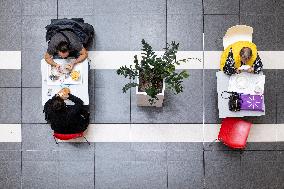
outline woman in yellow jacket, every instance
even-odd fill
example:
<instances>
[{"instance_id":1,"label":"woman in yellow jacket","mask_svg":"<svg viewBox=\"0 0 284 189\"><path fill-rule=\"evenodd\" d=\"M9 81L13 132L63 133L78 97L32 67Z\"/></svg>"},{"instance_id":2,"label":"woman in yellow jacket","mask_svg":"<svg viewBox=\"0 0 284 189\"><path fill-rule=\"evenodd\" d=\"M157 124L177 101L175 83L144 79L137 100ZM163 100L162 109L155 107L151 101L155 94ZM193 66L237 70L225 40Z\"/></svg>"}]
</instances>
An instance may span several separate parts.
<instances>
[{"instance_id":1,"label":"woman in yellow jacket","mask_svg":"<svg viewBox=\"0 0 284 189\"><path fill-rule=\"evenodd\" d=\"M225 74L230 75L237 73L241 73L244 67L244 65L248 65L245 67L248 67L247 72L257 74L261 72L263 68L263 65L261 60L257 52L257 49L255 44L251 42L245 41L241 41L234 43L226 48L222 54L221 59L220 68Z\"/></svg>"}]
</instances>

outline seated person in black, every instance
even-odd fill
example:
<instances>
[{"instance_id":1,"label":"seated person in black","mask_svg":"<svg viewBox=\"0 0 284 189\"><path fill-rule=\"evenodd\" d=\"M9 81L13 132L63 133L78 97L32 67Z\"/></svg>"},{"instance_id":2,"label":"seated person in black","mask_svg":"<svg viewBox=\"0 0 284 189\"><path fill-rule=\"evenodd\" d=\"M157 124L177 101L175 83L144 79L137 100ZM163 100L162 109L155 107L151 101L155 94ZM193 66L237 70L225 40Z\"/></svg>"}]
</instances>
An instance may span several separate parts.
<instances>
[{"instance_id":1,"label":"seated person in black","mask_svg":"<svg viewBox=\"0 0 284 189\"><path fill-rule=\"evenodd\" d=\"M51 65L56 67L60 67L59 66L58 64L54 62L53 58L56 54L57 55L62 58L73 57L77 58L76 59L68 65L67 69L72 70L75 64L83 62L88 56L88 52L87 51L83 46L76 34L71 31L60 31L53 36L49 42L47 52L46 52L44 57L46 62Z\"/></svg>"},{"instance_id":2,"label":"seated person in black","mask_svg":"<svg viewBox=\"0 0 284 189\"><path fill-rule=\"evenodd\" d=\"M53 129L55 133L64 134L71 134L78 133L82 132L86 130L89 124L89 113L84 109L83 105L83 101L79 98L71 94L70 95L70 90L67 88L63 88L65 89L60 90L55 96L48 100L44 106L44 110L45 116L46 121L51 124L52 131ZM75 103L75 105L71 105L67 106L64 101L64 100L68 99Z\"/></svg>"}]
</instances>

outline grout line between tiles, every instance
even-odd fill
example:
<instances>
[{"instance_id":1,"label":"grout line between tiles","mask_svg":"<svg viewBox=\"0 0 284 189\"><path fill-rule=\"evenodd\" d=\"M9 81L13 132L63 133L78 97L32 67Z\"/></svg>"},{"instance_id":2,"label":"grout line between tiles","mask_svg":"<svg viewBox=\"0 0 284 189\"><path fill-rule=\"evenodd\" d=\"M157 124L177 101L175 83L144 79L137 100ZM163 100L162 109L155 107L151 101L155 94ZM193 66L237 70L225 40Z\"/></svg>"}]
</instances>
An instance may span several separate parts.
<instances>
[{"instance_id":1,"label":"grout line between tiles","mask_svg":"<svg viewBox=\"0 0 284 189\"><path fill-rule=\"evenodd\" d=\"M59 2L58 1L60 0L57 0L57 18L58 20L59 10L59 6L58 8Z\"/></svg>"},{"instance_id":2,"label":"grout line between tiles","mask_svg":"<svg viewBox=\"0 0 284 189\"><path fill-rule=\"evenodd\" d=\"M21 53L21 74L20 72L21 76L21 176L20 180L21 184L21 188L23 188L23 149L22 132L23 116L23 87L22 89L23 85L22 76L23 76L22 72L23 68L22 59L23 61L23 53ZM23 33L22 26L23 28L23 15L22 4L22 0L21 2L21 38L20 36L21 40L21 52L22 50Z\"/></svg>"},{"instance_id":3,"label":"grout line between tiles","mask_svg":"<svg viewBox=\"0 0 284 189\"><path fill-rule=\"evenodd\" d=\"M241 4L240 0L239 1L239 15L238 13L239 19L239 24L241 24L241 18L240 20L241 10Z\"/></svg>"}]
</instances>

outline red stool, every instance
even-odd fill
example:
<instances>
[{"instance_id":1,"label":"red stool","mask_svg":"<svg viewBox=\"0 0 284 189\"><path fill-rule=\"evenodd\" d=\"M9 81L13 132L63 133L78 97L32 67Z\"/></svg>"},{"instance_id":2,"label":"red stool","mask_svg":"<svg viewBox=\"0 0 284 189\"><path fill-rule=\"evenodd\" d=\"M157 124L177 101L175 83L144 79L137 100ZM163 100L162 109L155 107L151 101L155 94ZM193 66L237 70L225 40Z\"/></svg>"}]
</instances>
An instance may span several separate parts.
<instances>
[{"instance_id":1,"label":"red stool","mask_svg":"<svg viewBox=\"0 0 284 189\"><path fill-rule=\"evenodd\" d=\"M56 144L58 144L58 143L56 139L65 140L75 139L78 138L82 137L86 140L89 145L90 145L89 141L87 140L83 134L83 132L79 133L69 134L67 134L54 133L53 135L55 140Z\"/></svg>"},{"instance_id":2,"label":"red stool","mask_svg":"<svg viewBox=\"0 0 284 189\"><path fill-rule=\"evenodd\" d=\"M241 149L245 148L246 144L247 138L249 134L250 129L252 125L251 123L238 118L226 118L224 119L223 119L222 123L218 136L218 140L222 142L227 146L232 148Z\"/></svg>"}]
</instances>

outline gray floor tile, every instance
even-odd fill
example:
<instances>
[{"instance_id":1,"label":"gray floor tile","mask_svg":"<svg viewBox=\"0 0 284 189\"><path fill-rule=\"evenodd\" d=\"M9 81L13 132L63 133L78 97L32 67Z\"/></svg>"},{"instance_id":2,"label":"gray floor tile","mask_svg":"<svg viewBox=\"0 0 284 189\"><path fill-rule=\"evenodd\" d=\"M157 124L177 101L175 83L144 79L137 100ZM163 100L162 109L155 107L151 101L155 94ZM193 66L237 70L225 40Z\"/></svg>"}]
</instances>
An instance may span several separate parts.
<instances>
[{"instance_id":1,"label":"gray floor tile","mask_svg":"<svg viewBox=\"0 0 284 189\"><path fill-rule=\"evenodd\" d=\"M79 162L80 161L84 161L88 162L89 161L93 161L94 159L95 154L94 153L94 148L92 147L84 149L80 148L77 150L63 150L61 147L59 153L59 161L75 161Z\"/></svg>"},{"instance_id":2,"label":"gray floor tile","mask_svg":"<svg viewBox=\"0 0 284 189\"><path fill-rule=\"evenodd\" d=\"M90 114L90 123L95 123L95 70L93 69L91 70L89 70L89 80L88 82L89 86L88 90L89 94L89 106L88 106Z\"/></svg>"},{"instance_id":3,"label":"gray floor tile","mask_svg":"<svg viewBox=\"0 0 284 189\"><path fill-rule=\"evenodd\" d=\"M23 161L22 164L22 188L27 189L36 188L40 188L51 189L58 188L58 162L54 161Z\"/></svg>"},{"instance_id":4,"label":"gray floor tile","mask_svg":"<svg viewBox=\"0 0 284 189\"><path fill-rule=\"evenodd\" d=\"M175 188L178 189L194 188L199 189L204 188L203 185L204 180L203 175L203 166L202 159L199 160L201 161L169 161L168 164L168 188L173 189Z\"/></svg>"},{"instance_id":5,"label":"gray floor tile","mask_svg":"<svg viewBox=\"0 0 284 189\"><path fill-rule=\"evenodd\" d=\"M10 150L8 151L0 151L0 161L21 161L21 151L15 151Z\"/></svg>"},{"instance_id":6,"label":"gray floor tile","mask_svg":"<svg viewBox=\"0 0 284 189\"><path fill-rule=\"evenodd\" d=\"M161 142L156 143L158 142L131 142L131 149L137 151L166 151L167 147L167 143Z\"/></svg>"},{"instance_id":7,"label":"gray floor tile","mask_svg":"<svg viewBox=\"0 0 284 189\"><path fill-rule=\"evenodd\" d=\"M20 51L21 49L21 17L19 16L12 16L7 15L5 16L0 16L0 24L1 22L0 31L1 34L0 39L1 40L0 47L0 51ZM0 9L2 13L2 11L4 9Z\"/></svg>"},{"instance_id":8,"label":"gray floor tile","mask_svg":"<svg viewBox=\"0 0 284 189\"><path fill-rule=\"evenodd\" d=\"M124 94L119 90L113 91L109 91L109 89L103 88L96 88L95 91L95 118L94 122L97 123L128 123L130 122L129 113L130 115L129 98L129 94Z\"/></svg>"},{"instance_id":9,"label":"gray floor tile","mask_svg":"<svg viewBox=\"0 0 284 189\"><path fill-rule=\"evenodd\" d=\"M0 184L1 188L5 188L9 189L11 188L16 189L20 189L21 187L21 162L19 161L1 161L0 164Z\"/></svg>"},{"instance_id":10,"label":"gray floor tile","mask_svg":"<svg viewBox=\"0 0 284 189\"><path fill-rule=\"evenodd\" d=\"M0 87L21 87L21 70L4 69L1 69L0 72Z\"/></svg>"},{"instance_id":11,"label":"gray floor tile","mask_svg":"<svg viewBox=\"0 0 284 189\"><path fill-rule=\"evenodd\" d=\"M225 188L240 188L241 176L241 175L240 152L230 151L213 151L211 152L205 151L204 155L205 161L205 187L208 188L218 188L221 186Z\"/></svg>"},{"instance_id":12,"label":"gray floor tile","mask_svg":"<svg viewBox=\"0 0 284 189\"><path fill-rule=\"evenodd\" d=\"M170 161L201 161L203 158L203 152L202 150L198 151L185 151L181 150L179 151L168 151L167 154L167 159Z\"/></svg>"},{"instance_id":13,"label":"gray floor tile","mask_svg":"<svg viewBox=\"0 0 284 189\"><path fill-rule=\"evenodd\" d=\"M248 14L261 15L259 14L266 15L270 15L275 13L275 10L277 6L277 0L240 0L240 8L241 14Z\"/></svg>"},{"instance_id":14,"label":"gray floor tile","mask_svg":"<svg viewBox=\"0 0 284 189\"><path fill-rule=\"evenodd\" d=\"M61 15L67 15L65 16L74 15L79 16L79 17L83 15L93 15L94 9L94 1L92 0L62 0L58 1L58 14Z\"/></svg>"},{"instance_id":15,"label":"gray floor tile","mask_svg":"<svg viewBox=\"0 0 284 189\"><path fill-rule=\"evenodd\" d=\"M151 14L159 14L164 15L166 11L166 1L164 0L132 0L130 4L131 6L130 8L131 14L136 14L134 15L140 14L144 15Z\"/></svg>"},{"instance_id":16,"label":"gray floor tile","mask_svg":"<svg viewBox=\"0 0 284 189\"><path fill-rule=\"evenodd\" d=\"M284 151L284 141L278 141L277 144L277 149L280 150Z\"/></svg>"},{"instance_id":17,"label":"gray floor tile","mask_svg":"<svg viewBox=\"0 0 284 189\"><path fill-rule=\"evenodd\" d=\"M34 148L32 146L31 148L27 150L23 150L22 155L22 160L25 161L32 161L34 162L39 161L37 162L46 161L57 161L59 157L59 151L57 151L49 149L50 150L42 148L41 150L37 149L38 150L29 150ZM26 148L27 144L26 143L24 147Z\"/></svg>"},{"instance_id":18,"label":"gray floor tile","mask_svg":"<svg viewBox=\"0 0 284 189\"><path fill-rule=\"evenodd\" d=\"M142 46L141 41L143 38L147 42L152 46L154 50L163 50L164 47L165 49L166 39L166 17L165 13L161 14L151 14L135 15L131 15L131 23L130 44L130 50L141 50Z\"/></svg>"},{"instance_id":19,"label":"gray floor tile","mask_svg":"<svg viewBox=\"0 0 284 189\"><path fill-rule=\"evenodd\" d=\"M0 104L1 104L0 109L1 114L0 115L0 123L4 124L5 123L21 123L21 89L19 88L0 88L0 95L1 93Z\"/></svg>"},{"instance_id":20,"label":"gray floor tile","mask_svg":"<svg viewBox=\"0 0 284 189\"><path fill-rule=\"evenodd\" d=\"M230 148L222 143L223 142L204 142L204 149L207 151L234 151L234 149ZM216 138L217 140L217 135Z\"/></svg>"},{"instance_id":21,"label":"gray floor tile","mask_svg":"<svg viewBox=\"0 0 284 189\"><path fill-rule=\"evenodd\" d=\"M276 109L277 109L276 105L277 103L276 96L277 88L276 90L277 84L276 86L277 76L277 70L264 70L265 78L266 76L265 85L264 95L265 97L265 116L255 117L247 117L244 119L253 122L251 123L260 124L275 124L276 122L276 118L277 114Z\"/></svg>"},{"instance_id":22,"label":"gray floor tile","mask_svg":"<svg viewBox=\"0 0 284 189\"><path fill-rule=\"evenodd\" d=\"M45 51L47 48L47 44L45 36L46 32L45 26L49 25L51 23L51 19L55 19L57 17L51 16L23 16L22 27L22 50L28 49Z\"/></svg>"},{"instance_id":23,"label":"gray floor tile","mask_svg":"<svg viewBox=\"0 0 284 189\"><path fill-rule=\"evenodd\" d=\"M284 176L284 166L283 162L281 162L277 164L278 166L278 186L276 187L280 188L284 188L284 184L283 180Z\"/></svg>"},{"instance_id":24,"label":"gray floor tile","mask_svg":"<svg viewBox=\"0 0 284 189\"><path fill-rule=\"evenodd\" d=\"M239 16L237 15L205 15L204 18L204 45L205 50L215 50L213 51L219 50L223 50L223 38L228 28L229 28L237 24L239 24Z\"/></svg>"},{"instance_id":25,"label":"gray floor tile","mask_svg":"<svg viewBox=\"0 0 284 189\"><path fill-rule=\"evenodd\" d=\"M131 5L132 0L107 0L103 1L99 0L94 0L94 15L98 15L113 14L124 14L130 11Z\"/></svg>"},{"instance_id":26,"label":"gray floor tile","mask_svg":"<svg viewBox=\"0 0 284 189\"><path fill-rule=\"evenodd\" d=\"M204 0L203 4L204 6L204 14L239 14L239 0L218 0L220 1L212 0Z\"/></svg>"},{"instance_id":27,"label":"gray floor tile","mask_svg":"<svg viewBox=\"0 0 284 189\"><path fill-rule=\"evenodd\" d=\"M268 189L273 188L278 188L278 166L275 162L257 161L250 161L246 162L242 162L242 171L241 175L242 175L241 185L243 189L250 188Z\"/></svg>"},{"instance_id":28,"label":"gray floor tile","mask_svg":"<svg viewBox=\"0 0 284 189\"><path fill-rule=\"evenodd\" d=\"M57 0L35 0L29 1L31 0L22 0L22 15L51 15L56 16L57 14Z\"/></svg>"},{"instance_id":29,"label":"gray floor tile","mask_svg":"<svg viewBox=\"0 0 284 189\"><path fill-rule=\"evenodd\" d=\"M133 164L129 161L117 160L108 161L95 159L95 188L101 189L116 188L132 188L132 187L134 183L134 177L131 170Z\"/></svg>"},{"instance_id":30,"label":"gray floor tile","mask_svg":"<svg viewBox=\"0 0 284 189\"><path fill-rule=\"evenodd\" d=\"M166 148L167 150L167 144L165 143L140 142L138 143L131 143L131 149L132 149L135 156L135 161L147 161L160 162L162 161L166 162L167 158L167 153Z\"/></svg>"},{"instance_id":31,"label":"gray floor tile","mask_svg":"<svg viewBox=\"0 0 284 189\"><path fill-rule=\"evenodd\" d=\"M284 74L284 70L277 70L277 85L276 83L277 89L277 123L284 123L284 88L283 84Z\"/></svg>"},{"instance_id":32,"label":"gray floor tile","mask_svg":"<svg viewBox=\"0 0 284 189\"><path fill-rule=\"evenodd\" d=\"M57 149L57 145L54 140L53 136L53 132L49 125L47 124L22 124L22 149L25 150L41 150L45 151L49 150L53 150Z\"/></svg>"},{"instance_id":33,"label":"gray floor tile","mask_svg":"<svg viewBox=\"0 0 284 189\"><path fill-rule=\"evenodd\" d=\"M1 9L0 15L6 15L4 16L11 15L19 15L20 17L21 13L21 0L12 0L14 1L8 0L2 0L0 6L0 11Z\"/></svg>"},{"instance_id":34,"label":"gray floor tile","mask_svg":"<svg viewBox=\"0 0 284 189\"><path fill-rule=\"evenodd\" d=\"M217 83L216 72L219 70L204 70L204 109L205 123L221 123L221 119L219 119L218 100L217 87Z\"/></svg>"},{"instance_id":35,"label":"gray floor tile","mask_svg":"<svg viewBox=\"0 0 284 189\"><path fill-rule=\"evenodd\" d=\"M240 20L241 24L249 25L249 26L253 27L254 31L253 36L253 41L257 46L259 51L270 51L277 50L276 45L277 47L276 27L276 16L272 15L241 15Z\"/></svg>"},{"instance_id":36,"label":"gray floor tile","mask_svg":"<svg viewBox=\"0 0 284 189\"><path fill-rule=\"evenodd\" d=\"M167 10L168 14L195 14L199 15L202 14L202 0L196 0L192 1L184 0L167 0Z\"/></svg>"},{"instance_id":37,"label":"gray floor tile","mask_svg":"<svg viewBox=\"0 0 284 189\"><path fill-rule=\"evenodd\" d=\"M168 143L167 144L167 149L168 153L170 151L198 151L203 150L203 143L201 142L170 142Z\"/></svg>"},{"instance_id":38,"label":"gray floor tile","mask_svg":"<svg viewBox=\"0 0 284 189\"><path fill-rule=\"evenodd\" d=\"M134 182L131 188L156 189L162 189L167 188L167 167L166 162L162 162L144 161L135 161L137 162L132 162L132 175L134 178Z\"/></svg>"},{"instance_id":39,"label":"gray floor tile","mask_svg":"<svg viewBox=\"0 0 284 189\"><path fill-rule=\"evenodd\" d=\"M41 92L42 92L41 88L23 88L22 91L23 92L22 97L22 122L25 123L46 123L44 113L43 114L42 97Z\"/></svg>"},{"instance_id":40,"label":"gray floor tile","mask_svg":"<svg viewBox=\"0 0 284 189\"><path fill-rule=\"evenodd\" d=\"M165 92L165 97L164 102L162 108L150 107L138 107L136 103L136 97L135 92L136 91L132 90L131 99L132 97L131 104L131 122L134 123L202 123L203 119L202 110L202 96L199 94L202 94L202 70L188 70L189 74L189 78L185 79L183 83L184 85L184 92L177 95L174 95L171 91L167 90Z\"/></svg>"},{"instance_id":41,"label":"gray floor tile","mask_svg":"<svg viewBox=\"0 0 284 189\"><path fill-rule=\"evenodd\" d=\"M131 143L113 143L109 142L111 143L96 143L95 146L95 158L97 162L97 160L112 161L135 161L135 155L132 149L131 148Z\"/></svg>"},{"instance_id":42,"label":"gray floor tile","mask_svg":"<svg viewBox=\"0 0 284 189\"><path fill-rule=\"evenodd\" d=\"M284 1L278 1L276 0L276 11L275 9L276 14L283 14L284 2Z\"/></svg>"},{"instance_id":43,"label":"gray floor tile","mask_svg":"<svg viewBox=\"0 0 284 189\"><path fill-rule=\"evenodd\" d=\"M256 161L275 162L277 161L279 156L279 152L277 151L243 151L241 155L241 161L244 162L248 162L252 161L256 162Z\"/></svg>"},{"instance_id":44,"label":"gray floor tile","mask_svg":"<svg viewBox=\"0 0 284 189\"><path fill-rule=\"evenodd\" d=\"M249 150L247 151L252 150L277 150L279 146L278 143L274 142L247 142L245 150Z\"/></svg>"},{"instance_id":45,"label":"gray floor tile","mask_svg":"<svg viewBox=\"0 0 284 189\"><path fill-rule=\"evenodd\" d=\"M175 41L180 43L180 47L179 50L187 50L191 51L194 50L198 51L202 51L203 47L203 19L202 15L182 14L177 15L175 14L168 14L167 17L167 42L171 44L171 41Z\"/></svg>"},{"instance_id":46,"label":"gray floor tile","mask_svg":"<svg viewBox=\"0 0 284 189\"><path fill-rule=\"evenodd\" d=\"M219 161L224 162L239 162L240 160L240 151L205 151L204 154L204 158L206 162L215 162Z\"/></svg>"},{"instance_id":47,"label":"gray floor tile","mask_svg":"<svg viewBox=\"0 0 284 189\"><path fill-rule=\"evenodd\" d=\"M282 31L284 30L284 14L281 14L276 16L276 27L277 43L277 49L278 51L282 51L284 50L284 46L283 42L284 40L284 35ZM283 9L284 7L284 2L283 4Z\"/></svg>"},{"instance_id":48,"label":"gray floor tile","mask_svg":"<svg viewBox=\"0 0 284 189\"><path fill-rule=\"evenodd\" d=\"M42 50L23 49L22 52L22 86L25 87L41 87L42 85L41 66L41 60L43 59L45 50L41 49Z\"/></svg>"},{"instance_id":49,"label":"gray floor tile","mask_svg":"<svg viewBox=\"0 0 284 189\"><path fill-rule=\"evenodd\" d=\"M19 142L0 142L0 150L5 150L3 151L8 150L21 150L21 143Z\"/></svg>"},{"instance_id":50,"label":"gray floor tile","mask_svg":"<svg viewBox=\"0 0 284 189\"><path fill-rule=\"evenodd\" d=\"M96 82L95 83L95 123L130 123L130 96L129 92L123 94L122 89L123 85L127 83L127 79L123 77L116 74L115 70L96 70L95 73Z\"/></svg>"},{"instance_id":51,"label":"gray floor tile","mask_svg":"<svg viewBox=\"0 0 284 189\"><path fill-rule=\"evenodd\" d=\"M94 149L94 145L95 147L94 143L90 143L90 146L88 143L84 142L69 142L65 141L67 142L60 142L57 146L57 150L62 151L68 150L71 151L75 152L76 151L80 151L88 153L93 151ZM76 160L77 157L76 156L72 157L68 157L72 159L69 160ZM61 154L63 158L65 156Z\"/></svg>"},{"instance_id":52,"label":"gray floor tile","mask_svg":"<svg viewBox=\"0 0 284 189\"><path fill-rule=\"evenodd\" d=\"M105 15L97 15L91 18L93 19L88 23L92 24L95 29L95 40L94 45L96 50L107 50L105 51L117 50L121 51L126 50L130 50L130 31L131 27L130 18L127 14L107 14ZM139 43L140 41L136 42ZM88 21L87 19L86 22Z\"/></svg>"},{"instance_id":53,"label":"gray floor tile","mask_svg":"<svg viewBox=\"0 0 284 189\"><path fill-rule=\"evenodd\" d=\"M167 159L167 152L165 151L135 151L133 152L135 156L135 161L141 161L146 162L144 161L158 162L162 162L166 163Z\"/></svg>"},{"instance_id":54,"label":"gray floor tile","mask_svg":"<svg viewBox=\"0 0 284 189\"><path fill-rule=\"evenodd\" d=\"M73 189L84 188L89 189L94 188L94 161L86 161L82 160L84 161L73 162L75 161L69 161L59 162L59 186L58 188L66 189L75 188Z\"/></svg>"}]
</instances>

